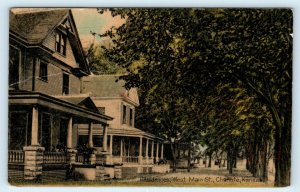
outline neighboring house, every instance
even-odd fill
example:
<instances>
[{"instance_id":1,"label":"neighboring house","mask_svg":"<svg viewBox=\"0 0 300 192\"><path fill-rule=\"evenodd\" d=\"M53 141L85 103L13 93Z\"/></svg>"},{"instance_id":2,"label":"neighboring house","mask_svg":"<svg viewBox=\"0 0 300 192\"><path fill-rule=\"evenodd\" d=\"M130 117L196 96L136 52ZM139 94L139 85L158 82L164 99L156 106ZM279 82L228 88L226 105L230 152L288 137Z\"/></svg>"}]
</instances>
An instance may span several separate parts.
<instances>
[{"instance_id":1,"label":"neighboring house","mask_svg":"<svg viewBox=\"0 0 300 192\"><path fill-rule=\"evenodd\" d=\"M82 164L82 158L75 154L79 142L93 148L93 142L99 142L96 137L104 135L99 129L106 130L108 123L113 118L99 112L92 99L87 94L81 94L82 78L90 74L88 63L84 55L72 14L71 10L65 9L49 10L10 14L9 45L9 138L9 179L15 179L24 175L24 179L31 179L46 178L48 173L49 178L58 177L59 173L64 175L69 164ZM86 124L88 129L81 129L79 134L78 124ZM82 140L79 135L87 136L87 140ZM52 172L60 168L60 172Z\"/></svg>"},{"instance_id":2,"label":"neighboring house","mask_svg":"<svg viewBox=\"0 0 300 192\"><path fill-rule=\"evenodd\" d=\"M134 164L143 165L152 165L165 157L163 157L164 151L164 147L163 140L149 133L143 131L135 127L135 108L139 106L139 101L137 91L137 89L133 88L129 90L125 89L123 80L118 80L118 75L92 75L83 78L82 92L90 95L93 101L99 110L114 118L110 123L110 127L107 131L108 139L109 141L108 150L112 157L111 160L112 163L121 163L126 167ZM78 125L83 127L85 125Z\"/></svg>"}]
</instances>

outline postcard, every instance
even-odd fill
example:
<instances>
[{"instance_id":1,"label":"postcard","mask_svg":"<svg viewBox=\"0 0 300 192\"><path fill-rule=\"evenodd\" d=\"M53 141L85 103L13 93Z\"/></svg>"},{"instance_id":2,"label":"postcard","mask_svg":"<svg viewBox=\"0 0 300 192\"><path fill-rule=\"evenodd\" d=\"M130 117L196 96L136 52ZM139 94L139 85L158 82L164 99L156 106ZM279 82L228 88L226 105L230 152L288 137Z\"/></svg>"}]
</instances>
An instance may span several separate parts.
<instances>
[{"instance_id":1,"label":"postcard","mask_svg":"<svg viewBox=\"0 0 300 192\"><path fill-rule=\"evenodd\" d=\"M11 8L9 20L9 105L8 130L8 181L13 186L132 186L205 187L290 187L291 161L292 74L293 28L293 13L291 9L281 8L127 8Z\"/></svg>"}]
</instances>

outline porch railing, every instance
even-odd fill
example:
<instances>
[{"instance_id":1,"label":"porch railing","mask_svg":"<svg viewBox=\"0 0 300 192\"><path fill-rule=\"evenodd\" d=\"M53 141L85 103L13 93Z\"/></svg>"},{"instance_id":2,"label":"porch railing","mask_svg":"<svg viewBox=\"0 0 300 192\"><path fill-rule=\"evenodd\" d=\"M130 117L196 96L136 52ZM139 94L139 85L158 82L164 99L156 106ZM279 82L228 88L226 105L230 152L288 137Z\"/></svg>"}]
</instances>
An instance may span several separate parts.
<instances>
[{"instance_id":1,"label":"porch railing","mask_svg":"<svg viewBox=\"0 0 300 192\"><path fill-rule=\"evenodd\" d=\"M122 158L122 162L127 163L138 163L138 157L136 156L123 156Z\"/></svg>"},{"instance_id":2,"label":"porch railing","mask_svg":"<svg viewBox=\"0 0 300 192\"><path fill-rule=\"evenodd\" d=\"M43 163L48 164L66 164L67 162L67 153L65 152L51 152L45 151L43 157Z\"/></svg>"},{"instance_id":3,"label":"porch railing","mask_svg":"<svg viewBox=\"0 0 300 192\"><path fill-rule=\"evenodd\" d=\"M105 162L105 155L103 154L97 154L95 155L96 157L96 164L104 164Z\"/></svg>"},{"instance_id":4,"label":"porch railing","mask_svg":"<svg viewBox=\"0 0 300 192\"><path fill-rule=\"evenodd\" d=\"M8 153L8 163L24 163L24 151L22 150L9 150Z\"/></svg>"},{"instance_id":5,"label":"porch railing","mask_svg":"<svg viewBox=\"0 0 300 192\"><path fill-rule=\"evenodd\" d=\"M76 156L76 162L81 163L85 162L84 161L84 157L83 153L77 153Z\"/></svg>"},{"instance_id":6,"label":"porch railing","mask_svg":"<svg viewBox=\"0 0 300 192\"><path fill-rule=\"evenodd\" d=\"M145 157L143 157L142 162L142 164L146 165L147 163L148 165L148 159Z\"/></svg>"}]
</instances>

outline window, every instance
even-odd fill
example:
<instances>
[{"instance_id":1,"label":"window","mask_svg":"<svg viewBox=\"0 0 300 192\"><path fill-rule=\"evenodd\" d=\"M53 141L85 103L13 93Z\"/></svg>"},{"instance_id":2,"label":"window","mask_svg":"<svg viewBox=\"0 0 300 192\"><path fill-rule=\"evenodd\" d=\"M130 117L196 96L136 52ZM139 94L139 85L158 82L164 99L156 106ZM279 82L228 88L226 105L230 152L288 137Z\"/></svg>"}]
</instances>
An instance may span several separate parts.
<instances>
[{"instance_id":1,"label":"window","mask_svg":"<svg viewBox=\"0 0 300 192\"><path fill-rule=\"evenodd\" d=\"M131 127L133 124L133 109L130 109L130 116L129 123Z\"/></svg>"},{"instance_id":2,"label":"window","mask_svg":"<svg viewBox=\"0 0 300 192\"><path fill-rule=\"evenodd\" d=\"M105 114L105 107L97 107L99 112L102 114Z\"/></svg>"},{"instance_id":3,"label":"window","mask_svg":"<svg viewBox=\"0 0 300 192\"><path fill-rule=\"evenodd\" d=\"M61 33L57 33L56 36L55 50L63 55L66 55L66 37L65 35Z\"/></svg>"},{"instance_id":4,"label":"window","mask_svg":"<svg viewBox=\"0 0 300 192\"><path fill-rule=\"evenodd\" d=\"M103 141L103 137L99 135L93 135L92 139L93 137L93 143L94 147L102 147Z\"/></svg>"},{"instance_id":5,"label":"window","mask_svg":"<svg viewBox=\"0 0 300 192\"><path fill-rule=\"evenodd\" d=\"M19 70L21 58L21 51L17 48L13 46L10 45L9 52L9 87L14 87L12 88L18 89L19 81Z\"/></svg>"},{"instance_id":6,"label":"window","mask_svg":"<svg viewBox=\"0 0 300 192\"><path fill-rule=\"evenodd\" d=\"M69 123L68 119L61 118L60 123L59 131L59 135L58 139L59 137L58 143L56 147L57 149L61 150L65 150L67 145L67 135L68 123Z\"/></svg>"},{"instance_id":7,"label":"window","mask_svg":"<svg viewBox=\"0 0 300 192\"><path fill-rule=\"evenodd\" d=\"M30 145L31 139L31 123L29 122L29 118L31 118L27 112L10 112L9 119L9 128L8 133L9 145L9 149L16 150L23 150L24 145L25 146Z\"/></svg>"},{"instance_id":8,"label":"window","mask_svg":"<svg viewBox=\"0 0 300 192\"><path fill-rule=\"evenodd\" d=\"M125 124L126 124L127 115L126 112L126 107L127 106L123 105L123 118L122 123Z\"/></svg>"},{"instance_id":9,"label":"window","mask_svg":"<svg viewBox=\"0 0 300 192\"><path fill-rule=\"evenodd\" d=\"M63 76L63 89L62 94L64 95L68 95L69 93L69 75L64 73Z\"/></svg>"},{"instance_id":10,"label":"window","mask_svg":"<svg viewBox=\"0 0 300 192\"><path fill-rule=\"evenodd\" d=\"M47 65L45 62L40 62L40 65L39 78L45 81L49 80L48 79L47 74L48 74Z\"/></svg>"},{"instance_id":11,"label":"window","mask_svg":"<svg viewBox=\"0 0 300 192\"><path fill-rule=\"evenodd\" d=\"M45 147L46 152L51 150L51 118L52 118L50 114L44 113L42 113L41 116L41 120L39 128L40 129L38 133L39 133L39 142L41 145L41 146Z\"/></svg>"}]
</instances>

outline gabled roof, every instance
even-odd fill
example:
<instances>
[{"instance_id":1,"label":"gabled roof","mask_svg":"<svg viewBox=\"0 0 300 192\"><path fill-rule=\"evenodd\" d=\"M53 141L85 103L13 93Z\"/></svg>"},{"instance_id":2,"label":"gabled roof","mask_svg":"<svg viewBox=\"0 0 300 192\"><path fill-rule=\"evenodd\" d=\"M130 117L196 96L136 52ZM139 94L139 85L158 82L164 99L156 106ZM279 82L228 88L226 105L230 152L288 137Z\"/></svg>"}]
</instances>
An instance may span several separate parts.
<instances>
[{"instance_id":1,"label":"gabled roof","mask_svg":"<svg viewBox=\"0 0 300 192\"><path fill-rule=\"evenodd\" d=\"M131 90L126 90L124 86L125 84L124 80L118 80L119 76L120 75L92 75L82 78L83 82L83 93L87 93L92 97L109 99L110 98L123 98L132 102L136 105L139 105L139 103L137 91L135 88L129 89Z\"/></svg>"},{"instance_id":2,"label":"gabled roof","mask_svg":"<svg viewBox=\"0 0 300 192\"><path fill-rule=\"evenodd\" d=\"M56 96L56 98L58 98L64 101L80 106L94 112L99 113L99 111L98 109L90 97L82 96L78 95L80 96Z\"/></svg>"},{"instance_id":3,"label":"gabled roof","mask_svg":"<svg viewBox=\"0 0 300 192\"><path fill-rule=\"evenodd\" d=\"M43 41L57 28L68 18L68 21L70 21L70 27L73 33L69 33L68 38L70 42L74 55L80 66L81 70L77 68L73 68L73 73L77 73L78 75L82 75L81 73L83 69L85 75L90 73L89 65L85 57L81 42L76 27L72 13L71 9L37 9L28 9L28 12L10 12L10 34L17 37L19 39L30 46L38 45L42 46Z\"/></svg>"},{"instance_id":4,"label":"gabled roof","mask_svg":"<svg viewBox=\"0 0 300 192\"><path fill-rule=\"evenodd\" d=\"M13 13L11 11L10 18L10 31L16 34L25 41L30 44L37 44L41 43L54 28L68 15L69 10L67 9L57 9L53 10L50 10L44 11Z\"/></svg>"}]
</instances>

